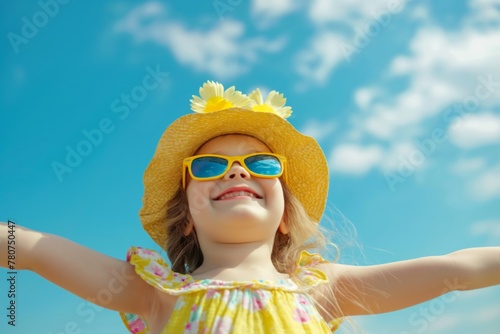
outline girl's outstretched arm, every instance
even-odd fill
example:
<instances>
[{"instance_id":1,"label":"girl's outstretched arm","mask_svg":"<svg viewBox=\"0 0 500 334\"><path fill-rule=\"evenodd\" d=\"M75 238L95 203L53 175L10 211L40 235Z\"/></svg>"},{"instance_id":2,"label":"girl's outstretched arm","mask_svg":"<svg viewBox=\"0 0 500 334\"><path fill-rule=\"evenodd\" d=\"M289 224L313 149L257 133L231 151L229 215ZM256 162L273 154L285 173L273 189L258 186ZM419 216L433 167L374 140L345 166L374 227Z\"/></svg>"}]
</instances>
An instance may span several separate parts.
<instances>
[{"instance_id":1,"label":"girl's outstretched arm","mask_svg":"<svg viewBox=\"0 0 500 334\"><path fill-rule=\"evenodd\" d=\"M126 262L102 254L58 236L38 232L17 226L15 228L15 232L4 223L0 223L0 266L6 268L14 265L10 269L21 270L25 269L33 271L59 286L91 302L109 309L137 314L147 319L155 305L157 294L154 288L143 281L135 272L133 266ZM9 243L8 234L15 233L15 261L9 263L7 254Z\"/></svg>"},{"instance_id":2,"label":"girl's outstretched arm","mask_svg":"<svg viewBox=\"0 0 500 334\"><path fill-rule=\"evenodd\" d=\"M500 247L486 247L466 249L451 253L447 255L421 258L411 260L371 266L352 266L337 264L322 264L317 267L324 271L330 279L330 288L320 288L316 297L319 303L333 314L339 317L344 316L390 312L411 306L426 301L455 290L471 290L500 284Z\"/></svg>"}]
</instances>

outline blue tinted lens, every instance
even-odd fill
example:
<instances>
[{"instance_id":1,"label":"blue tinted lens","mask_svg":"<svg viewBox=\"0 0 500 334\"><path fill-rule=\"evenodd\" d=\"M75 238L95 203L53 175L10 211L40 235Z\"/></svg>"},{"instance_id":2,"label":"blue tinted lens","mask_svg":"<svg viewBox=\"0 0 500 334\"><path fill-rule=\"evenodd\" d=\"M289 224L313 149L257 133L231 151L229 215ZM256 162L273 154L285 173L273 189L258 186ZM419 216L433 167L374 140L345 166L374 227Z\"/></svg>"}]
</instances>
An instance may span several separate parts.
<instances>
[{"instance_id":1,"label":"blue tinted lens","mask_svg":"<svg viewBox=\"0 0 500 334\"><path fill-rule=\"evenodd\" d=\"M216 176L222 174L225 170L228 164L227 160L221 158L215 157L201 157L193 160L191 166L192 173L195 177L204 178Z\"/></svg>"},{"instance_id":2,"label":"blue tinted lens","mask_svg":"<svg viewBox=\"0 0 500 334\"><path fill-rule=\"evenodd\" d=\"M276 176L280 174L282 170L282 167L279 159L273 156L267 155L261 154L263 155L258 155L249 157L245 159L245 163L252 172L261 175L272 176Z\"/></svg>"}]
</instances>

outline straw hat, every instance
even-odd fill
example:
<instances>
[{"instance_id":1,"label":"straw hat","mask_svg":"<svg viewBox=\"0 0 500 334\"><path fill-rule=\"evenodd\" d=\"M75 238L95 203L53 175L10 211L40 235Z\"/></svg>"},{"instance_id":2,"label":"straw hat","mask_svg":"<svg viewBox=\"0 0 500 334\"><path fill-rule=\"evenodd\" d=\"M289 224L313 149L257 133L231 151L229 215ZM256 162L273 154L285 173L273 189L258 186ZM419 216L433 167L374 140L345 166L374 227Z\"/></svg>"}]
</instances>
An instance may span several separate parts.
<instances>
[{"instance_id":1,"label":"straw hat","mask_svg":"<svg viewBox=\"0 0 500 334\"><path fill-rule=\"evenodd\" d=\"M259 88L247 96L231 87L225 90L221 84L209 81L200 88L200 97L192 95L191 108L195 113L183 116L174 121L163 133L152 159L146 170L143 178L145 190L143 198L143 206L140 210L139 215L145 229L155 242L165 249L167 240L166 215L167 202L174 196L181 184L183 159L193 155L198 148L210 139L227 134L244 134L257 138L268 146L273 152L287 157L287 167L288 187L301 203L312 220L319 222L323 212L327 198L329 173L326 159L322 150L316 140L297 131L286 119L292 112L291 107L284 107L286 99L276 91L271 91L264 101Z\"/></svg>"}]
</instances>

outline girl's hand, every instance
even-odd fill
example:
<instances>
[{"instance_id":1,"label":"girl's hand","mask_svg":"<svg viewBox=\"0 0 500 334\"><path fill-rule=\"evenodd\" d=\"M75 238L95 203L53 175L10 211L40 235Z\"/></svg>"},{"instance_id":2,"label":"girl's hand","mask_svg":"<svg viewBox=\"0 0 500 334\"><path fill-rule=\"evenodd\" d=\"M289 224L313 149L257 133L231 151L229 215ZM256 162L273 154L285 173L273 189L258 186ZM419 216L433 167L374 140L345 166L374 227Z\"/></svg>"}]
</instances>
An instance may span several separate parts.
<instances>
[{"instance_id":1,"label":"girl's hand","mask_svg":"<svg viewBox=\"0 0 500 334\"><path fill-rule=\"evenodd\" d=\"M500 247L466 249L442 256L437 256L365 267L334 264L322 264L317 267L324 271L330 279L329 288L322 287L317 291L316 298L320 304L338 317L343 316L368 314L390 312L411 306L426 301L455 290L468 290L487 287L500 284Z\"/></svg>"}]
</instances>

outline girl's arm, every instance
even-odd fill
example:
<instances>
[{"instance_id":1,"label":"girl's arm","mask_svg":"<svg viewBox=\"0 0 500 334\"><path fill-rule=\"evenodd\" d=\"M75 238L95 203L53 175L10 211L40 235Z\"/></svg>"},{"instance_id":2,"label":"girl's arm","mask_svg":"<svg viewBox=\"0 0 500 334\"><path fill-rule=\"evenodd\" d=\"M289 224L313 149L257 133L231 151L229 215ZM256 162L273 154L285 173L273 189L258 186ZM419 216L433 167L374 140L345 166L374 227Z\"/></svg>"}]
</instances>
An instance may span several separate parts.
<instances>
[{"instance_id":1,"label":"girl's arm","mask_svg":"<svg viewBox=\"0 0 500 334\"><path fill-rule=\"evenodd\" d=\"M461 250L444 256L436 256L372 266L361 267L336 264L322 264L317 267L324 271L330 279L329 287L318 290L316 298L321 305L338 317L345 316L390 312L411 306L426 301L455 290L471 290L500 284L500 247L490 247L488 248L474 248Z\"/></svg>"},{"instance_id":2,"label":"girl's arm","mask_svg":"<svg viewBox=\"0 0 500 334\"><path fill-rule=\"evenodd\" d=\"M4 223L0 223L0 266L12 270L21 270L25 269L33 271L59 286L91 302L106 308L122 312L134 313L147 319L158 299L154 288L143 281L135 272L133 266L126 262L102 254L63 238L53 235L34 231L15 225L15 232ZM9 247L11 255L15 254L15 259L8 259ZM13 234L16 235L14 239L8 236ZM11 246L16 246L14 254Z\"/></svg>"}]
</instances>

